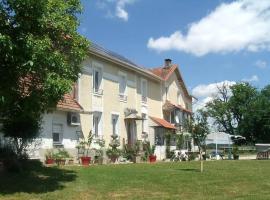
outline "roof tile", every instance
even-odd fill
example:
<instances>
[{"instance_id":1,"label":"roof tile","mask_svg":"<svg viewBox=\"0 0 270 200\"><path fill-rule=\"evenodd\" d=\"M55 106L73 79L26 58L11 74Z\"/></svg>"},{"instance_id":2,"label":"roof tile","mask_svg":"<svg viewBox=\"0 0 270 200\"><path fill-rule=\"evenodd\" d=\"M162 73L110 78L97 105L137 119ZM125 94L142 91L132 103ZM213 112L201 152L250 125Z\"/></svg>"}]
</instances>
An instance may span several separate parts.
<instances>
[{"instance_id":1,"label":"roof tile","mask_svg":"<svg viewBox=\"0 0 270 200\"><path fill-rule=\"evenodd\" d=\"M70 94L65 94L62 100L58 102L57 107L60 110L66 110L75 111L79 112L84 110L83 109L81 105L74 99L72 97Z\"/></svg>"},{"instance_id":2,"label":"roof tile","mask_svg":"<svg viewBox=\"0 0 270 200\"><path fill-rule=\"evenodd\" d=\"M176 129L175 126L170 123L164 119L159 118L155 117L150 117L154 122L164 127L165 128L172 129Z\"/></svg>"}]
</instances>

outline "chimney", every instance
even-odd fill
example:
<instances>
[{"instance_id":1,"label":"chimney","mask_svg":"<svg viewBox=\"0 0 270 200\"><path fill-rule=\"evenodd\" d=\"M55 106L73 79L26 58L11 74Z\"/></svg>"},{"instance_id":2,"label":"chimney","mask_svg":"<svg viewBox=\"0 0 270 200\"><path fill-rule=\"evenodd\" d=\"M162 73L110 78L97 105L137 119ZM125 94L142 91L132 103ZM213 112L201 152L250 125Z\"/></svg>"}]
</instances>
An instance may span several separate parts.
<instances>
[{"instance_id":1,"label":"chimney","mask_svg":"<svg viewBox=\"0 0 270 200\"><path fill-rule=\"evenodd\" d=\"M169 68L171 66L172 60L167 58L166 60L165 58L164 68Z\"/></svg>"}]
</instances>

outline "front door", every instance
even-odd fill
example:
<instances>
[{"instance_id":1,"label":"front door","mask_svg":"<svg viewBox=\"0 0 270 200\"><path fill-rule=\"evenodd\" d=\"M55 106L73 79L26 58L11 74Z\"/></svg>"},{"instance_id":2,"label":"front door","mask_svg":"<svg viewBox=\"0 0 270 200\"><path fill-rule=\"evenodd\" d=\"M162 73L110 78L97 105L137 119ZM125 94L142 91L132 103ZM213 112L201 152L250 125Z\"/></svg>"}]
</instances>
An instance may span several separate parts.
<instances>
[{"instance_id":1,"label":"front door","mask_svg":"<svg viewBox=\"0 0 270 200\"><path fill-rule=\"evenodd\" d=\"M128 144L130 145L134 145L137 139L137 134L136 121L134 120L131 120L127 121L127 130Z\"/></svg>"}]
</instances>

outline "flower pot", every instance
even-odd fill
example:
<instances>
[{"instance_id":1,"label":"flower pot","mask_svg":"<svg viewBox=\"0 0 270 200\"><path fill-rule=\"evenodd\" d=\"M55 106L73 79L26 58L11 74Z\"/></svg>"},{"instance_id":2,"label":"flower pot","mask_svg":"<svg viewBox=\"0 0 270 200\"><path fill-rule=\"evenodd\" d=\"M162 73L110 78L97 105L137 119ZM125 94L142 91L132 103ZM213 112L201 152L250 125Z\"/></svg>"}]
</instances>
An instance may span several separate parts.
<instances>
[{"instance_id":1,"label":"flower pot","mask_svg":"<svg viewBox=\"0 0 270 200\"><path fill-rule=\"evenodd\" d=\"M81 157L81 164L85 166L89 166L91 159L91 157L90 157L84 156L86 157Z\"/></svg>"},{"instance_id":2,"label":"flower pot","mask_svg":"<svg viewBox=\"0 0 270 200\"><path fill-rule=\"evenodd\" d=\"M74 164L74 160L73 159L69 159L68 162L69 165L73 165Z\"/></svg>"},{"instance_id":3,"label":"flower pot","mask_svg":"<svg viewBox=\"0 0 270 200\"><path fill-rule=\"evenodd\" d=\"M111 156L110 159L112 163L115 163L118 158L118 156Z\"/></svg>"},{"instance_id":4,"label":"flower pot","mask_svg":"<svg viewBox=\"0 0 270 200\"><path fill-rule=\"evenodd\" d=\"M156 162L156 155L150 155L149 158L150 163L152 163Z\"/></svg>"},{"instance_id":5,"label":"flower pot","mask_svg":"<svg viewBox=\"0 0 270 200\"><path fill-rule=\"evenodd\" d=\"M46 158L45 163L46 164L54 164L54 159L52 158Z\"/></svg>"}]
</instances>

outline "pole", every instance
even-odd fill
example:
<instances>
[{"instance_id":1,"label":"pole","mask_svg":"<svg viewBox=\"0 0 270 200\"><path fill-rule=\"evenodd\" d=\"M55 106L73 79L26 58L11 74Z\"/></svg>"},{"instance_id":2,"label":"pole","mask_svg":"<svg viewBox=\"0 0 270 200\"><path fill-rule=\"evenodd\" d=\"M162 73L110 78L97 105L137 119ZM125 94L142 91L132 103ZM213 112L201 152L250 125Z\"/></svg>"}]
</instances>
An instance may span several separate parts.
<instances>
[{"instance_id":1,"label":"pole","mask_svg":"<svg viewBox=\"0 0 270 200\"><path fill-rule=\"evenodd\" d=\"M228 137L229 150L228 159L231 160L231 145L230 141L231 143L230 134Z\"/></svg>"},{"instance_id":2,"label":"pole","mask_svg":"<svg viewBox=\"0 0 270 200\"><path fill-rule=\"evenodd\" d=\"M217 155L217 132L215 132L215 137L216 149L216 157Z\"/></svg>"}]
</instances>

